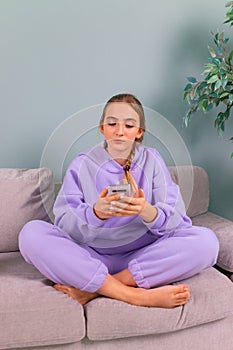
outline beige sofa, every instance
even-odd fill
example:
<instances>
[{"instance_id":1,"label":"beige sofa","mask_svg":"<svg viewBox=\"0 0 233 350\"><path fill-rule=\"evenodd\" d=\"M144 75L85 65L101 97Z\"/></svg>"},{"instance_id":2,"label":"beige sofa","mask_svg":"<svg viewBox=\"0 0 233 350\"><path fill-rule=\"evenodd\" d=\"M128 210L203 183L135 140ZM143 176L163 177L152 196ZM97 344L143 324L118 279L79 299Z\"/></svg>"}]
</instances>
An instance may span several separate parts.
<instances>
[{"instance_id":1,"label":"beige sofa","mask_svg":"<svg viewBox=\"0 0 233 350\"><path fill-rule=\"evenodd\" d=\"M230 279L233 268L233 222L208 212L209 196L208 178L206 173L201 167L187 167L169 168L173 180L179 183L190 216L195 224L207 226L214 230L220 241L220 249L217 268L210 268L185 281L191 288L191 299L186 305L172 309L137 307L104 297L100 297L90 302L84 307L69 297L56 291L48 280L33 267L25 262L18 251L18 234L24 223L32 219L52 220L52 207L54 199L54 189L51 171L47 169L0 169L0 192L1 196L0 209L0 319L0 349L85 350L109 350L113 349L130 350L182 350L186 349L203 350L232 350L233 314L233 285ZM217 270L226 271L227 276Z\"/></svg>"}]
</instances>

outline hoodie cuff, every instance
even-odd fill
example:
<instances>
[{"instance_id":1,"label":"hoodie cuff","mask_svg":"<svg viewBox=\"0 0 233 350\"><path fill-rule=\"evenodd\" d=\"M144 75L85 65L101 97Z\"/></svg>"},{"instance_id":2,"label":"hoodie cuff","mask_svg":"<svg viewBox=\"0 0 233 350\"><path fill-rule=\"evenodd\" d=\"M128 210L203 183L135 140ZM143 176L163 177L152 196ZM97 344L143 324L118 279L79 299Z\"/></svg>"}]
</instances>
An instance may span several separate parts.
<instances>
[{"instance_id":1,"label":"hoodie cuff","mask_svg":"<svg viewBox=\"0 0 233 350\"><path fill-rule=\"evenodd\" d=\"M143 221L145 225L146 225L149 230L153 228L154 229L159 229L164 223L166 219L166 218L165 214L163 210L157 207L156 206L158 213L155 219L151 222L147 222Z\"/></svg>"},{"instance_id":2,"label":"hoodie cuff","mask_svg":"<svg viewBox=\"0 0 233 350\"><path fill-rule=\"evenodd\" d=\"M91 207L89 206L86 211L86 219L88 223L89 224L96 227L100 227L103 226L106 220L98 218L95 213L93 207Z\"/></svg>"}]
</instances>

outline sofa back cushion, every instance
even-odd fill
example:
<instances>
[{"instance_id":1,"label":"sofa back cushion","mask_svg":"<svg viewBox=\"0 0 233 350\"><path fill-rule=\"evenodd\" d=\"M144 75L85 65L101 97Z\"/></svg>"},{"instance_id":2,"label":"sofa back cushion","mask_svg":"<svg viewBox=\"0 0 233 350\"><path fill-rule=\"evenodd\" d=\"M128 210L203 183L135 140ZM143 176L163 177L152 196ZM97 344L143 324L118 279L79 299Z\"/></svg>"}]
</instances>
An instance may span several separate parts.
<instances>
[{"instance_id":1,"label":"sofa back cushion","mask_svg":"<svg viewBox=\"0 0 233 350\"><path fill-rule=\"evenodd\" d=\"M41 168L39 169L0 169L0 194L1 198L0 203L0 252L18 251L18 236L20 231L26 222L37 219L53 222L54 217L52 212L54 201L54 193L57 193L61 184L56 184L55 190L51 169ZM186 207L187 213L191 218L207 212L209 204L209 190L208 177L204 169L196 166L180 166L176 167L169 167L169 171L174 182L179 185Z\"/></svg>"},{"instance_id":2,"label":"sofa back cushion","mask_svg":"<svg viewBox=\"0 0 233 350\"><path fill-rule=\"evenodd\" d=\"M0 252L18 251L18 236L20 231L26 222L35 219L41 219L49 222L53 220L52 208L54 201L54 190L53 179L51 170L43 168L37 169L1 169L0 170L0 248Z\"/></svg>"},{"instance_id":3,"label":"sofa back cushion","mask_svg":"<svg viewBox=\"0 0 233 350\"><path fill-rule=\"evenodd\" d=\"M208 176L206 172L203 168L196 166L180 166L176 167L172 166L168 168L170 173L173 181L179 185L180 189L185 205L187 213L190 218L194 217L198 215L206 213L208 211L209 203L209 187Z\"/></svg>"}]
</instances>

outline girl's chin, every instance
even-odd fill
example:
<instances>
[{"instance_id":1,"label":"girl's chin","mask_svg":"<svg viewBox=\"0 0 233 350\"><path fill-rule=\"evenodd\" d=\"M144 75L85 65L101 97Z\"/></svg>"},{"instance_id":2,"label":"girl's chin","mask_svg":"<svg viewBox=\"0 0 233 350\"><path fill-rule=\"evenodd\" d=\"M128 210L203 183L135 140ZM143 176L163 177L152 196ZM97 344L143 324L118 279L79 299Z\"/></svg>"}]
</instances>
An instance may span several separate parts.
<instances>
[{"instance_id":1,"label":"girl's chin","mask_svg":"<svg viewBox=\"0 0 233 350\"><path fill-rule=\"evenodd\" d=\"M126 159L131 151L132 147L132 143L128 144L122 143L121 145L120 143L114 144L110 143L107 149L110 154L115 158L115 157L119 157L119 156Z\"/></svg>"},{"instance_id":2,"label":"girl's chin","mask_svg":"<svg viewBox=\"0 0 233 350\"><path fill-rule=\"evenodd\" d=\"M113 147L112 148L121 146L122 147L126 148L131 149L131 148L133 144L133 142L132 141L114 140L110 140L112 141L108 141L108 143L109 147Z\"/></svg>"},{"instance_id":3,"label":"girl's chin","mask_svg":"<svg viewBox=\"0 0 233 350\"><path fill-rule=\"evenodd\" d=\"M108 148L110 152L111 149L112 152L116 151L114 152L119 152L119 151L123 152L127 152L127 153L131 151L132 147L132 144L118 143L114 144L110 144Z\"/></svg>"}]
</instances>

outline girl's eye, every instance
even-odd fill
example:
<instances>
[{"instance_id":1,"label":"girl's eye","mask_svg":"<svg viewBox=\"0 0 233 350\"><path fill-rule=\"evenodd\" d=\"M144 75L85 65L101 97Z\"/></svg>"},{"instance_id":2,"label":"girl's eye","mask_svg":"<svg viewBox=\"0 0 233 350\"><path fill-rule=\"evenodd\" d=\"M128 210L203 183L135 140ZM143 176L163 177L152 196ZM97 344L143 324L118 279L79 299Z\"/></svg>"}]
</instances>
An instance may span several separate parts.
<instances>
[{"instance_id":1,"label":"girl's eye","mask_svg":"<svg viewBox=\"0 0 233 350\"><path fill-rule=\"evenodd\" d=\"M134 126L135 125L126 124L126 126L125 124L126 128L133 128Z\"/></svg>"},{"instance_id":2,"label":"girl's eye","mask_svg":"<svg viewBox=\"0 0 233 350\"><path fill-rule=\"evenodd\" d=\"M113 127L117 125L117 122L108 122L108 124L107 122L108 126ZM125 124L125 127L131 129L129 128L133 128L135 126L130 124Z\"/></svg>"}]
</instances>

